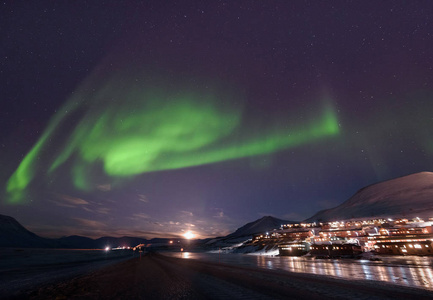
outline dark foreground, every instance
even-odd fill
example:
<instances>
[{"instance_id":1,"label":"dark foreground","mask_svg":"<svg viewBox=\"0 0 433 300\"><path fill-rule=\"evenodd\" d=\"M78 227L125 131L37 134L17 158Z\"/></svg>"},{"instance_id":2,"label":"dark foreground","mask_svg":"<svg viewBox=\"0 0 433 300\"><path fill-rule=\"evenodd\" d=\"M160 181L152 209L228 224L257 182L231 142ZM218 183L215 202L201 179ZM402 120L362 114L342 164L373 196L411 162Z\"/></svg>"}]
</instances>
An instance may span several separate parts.
<instances>
[{"instance_id":1,"label":"dark foreground","mask_svg":"<svg viewBox=\"0 0 433 300\"><path fill-rule=\"evenodd\" d=\"M163 256L159 254L148 254L140 258L136 258L113 265L85 275L51 285L46 285L34 290L21 293L15 298L24 299L397 299L433 299L433 293L425 290L406 288L377 282L353 281L340 280L321 276L289 273L284 271L265 270L247 267L243 267Z\"/></svg>"}]
</instances>

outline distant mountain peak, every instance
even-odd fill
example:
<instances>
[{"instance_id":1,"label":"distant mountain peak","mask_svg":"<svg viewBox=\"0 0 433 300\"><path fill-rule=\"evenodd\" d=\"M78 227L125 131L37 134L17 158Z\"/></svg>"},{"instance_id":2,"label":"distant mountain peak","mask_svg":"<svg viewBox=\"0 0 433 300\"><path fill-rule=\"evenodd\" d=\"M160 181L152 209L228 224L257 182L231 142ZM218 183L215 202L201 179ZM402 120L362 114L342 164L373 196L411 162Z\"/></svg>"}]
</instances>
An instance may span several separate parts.
<instances>
[{"instance_id":1,"label":"distant mountain peak","mask_svg":"<svg viewBox=\"0 0 433 300\"><path fill-rule=\"evenodd\" d=\"M265 216L252 222L248 223L241 227L227 237L235 237L246 236L264 232L279 228L283 224L294 223L296 222L279 219L271 216Z\"/></svg>"}]
</instances>

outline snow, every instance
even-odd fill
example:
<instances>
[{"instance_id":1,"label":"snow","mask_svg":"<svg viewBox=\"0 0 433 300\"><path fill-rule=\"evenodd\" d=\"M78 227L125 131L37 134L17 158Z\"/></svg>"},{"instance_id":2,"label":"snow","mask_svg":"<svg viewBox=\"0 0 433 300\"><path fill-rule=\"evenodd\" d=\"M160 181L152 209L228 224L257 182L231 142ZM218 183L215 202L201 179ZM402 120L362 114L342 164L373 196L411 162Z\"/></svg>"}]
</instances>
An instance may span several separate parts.
<instances>
[{"instance_id":1,"label":"snow","mask_svg":"<svg viewBox=\"0 0 433 300\"><path fill-rule=\"evenodd\" d=\"M413 218L417 217L426 218L433 217L433 187L433 173L429 172L421 172L375 184L366 187L360 190L348 200L334 208L321 211L316 214L312 217L306 220L307 222L314 221L328 221L371 218L375 217L392 218Z\"/></svg>"}]
</instances>

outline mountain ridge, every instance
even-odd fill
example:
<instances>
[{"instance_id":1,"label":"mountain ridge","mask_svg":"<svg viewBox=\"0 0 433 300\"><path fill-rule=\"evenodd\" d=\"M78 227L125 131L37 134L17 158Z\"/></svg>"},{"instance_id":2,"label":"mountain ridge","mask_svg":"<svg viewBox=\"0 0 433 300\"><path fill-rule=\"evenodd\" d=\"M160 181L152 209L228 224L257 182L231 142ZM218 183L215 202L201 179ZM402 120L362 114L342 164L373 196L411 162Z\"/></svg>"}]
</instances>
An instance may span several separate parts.
<instances>
[{"instance_id":1,"label":"mountain ridge","mask_svg":"<svg viewBox=\"0 0 433 300\"><path fill-rule=\"evenodd\" d=\"M156 238L149 240L143 238L123 236L125 237L102 237L95 239L77 235L68 236L54 239L40 237L28 230L12 217L3 215L0 215L0 247L47 248L71 248L94 249L102 249L108 246L114 247L119 246L135 246L139 244L168 242L171 239L160 238ZM269 231L275 228L279 228L281 224L294 223L291 221L285 221L268 215L240 227L234 232L224 237L207 239L202 241L216 241L232 242L238 239L242 240L250 238L254 234Z\"/></svg>"},{"instance_id":2,"label":"mountain ridge","mask_svg":"<svg viewBox=\"0 0 433 300\"><path fill-rule=\"evenodd\" d=\"M0 247L11 247L34 248L74 248L97 249L102 249L108 246L116 247L119 246L135 246L139 244L153 241L137 237L101 237L97 239L92 239L87 237L75 235L54 239L41 237L30 231L23 226L15 219L13 217L0 214Z\"/></svg>"}]
</instances>

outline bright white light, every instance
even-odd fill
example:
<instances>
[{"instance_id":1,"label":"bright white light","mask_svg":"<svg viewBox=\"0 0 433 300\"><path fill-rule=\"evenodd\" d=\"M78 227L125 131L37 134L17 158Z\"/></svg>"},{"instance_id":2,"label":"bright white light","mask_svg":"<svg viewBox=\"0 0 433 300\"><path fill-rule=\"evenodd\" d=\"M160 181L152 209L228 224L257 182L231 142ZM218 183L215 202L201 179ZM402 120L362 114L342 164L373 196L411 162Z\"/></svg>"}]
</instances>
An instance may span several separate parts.
<instances>
[{"instance_id":1,"label":"bright white light","mask_svg":"<svg viewBox=\"0 0 433 300\"><path fill-rule=\"evenodd\" d=\"M107 246L105 249L105 251L109 251L110 249L111 248Z\"/></svg>"},{"instance_id":2,"label":"bright white light","mask_svg":"<svg viewBox=\"0 0 433 300\"><path fill-rule=\"evenodd\" d=\"M195 234L190 231L187 231L183 236L187 239L189 239L187 240L191 239L195 237Z\"/></svg>"}]
</instances>

